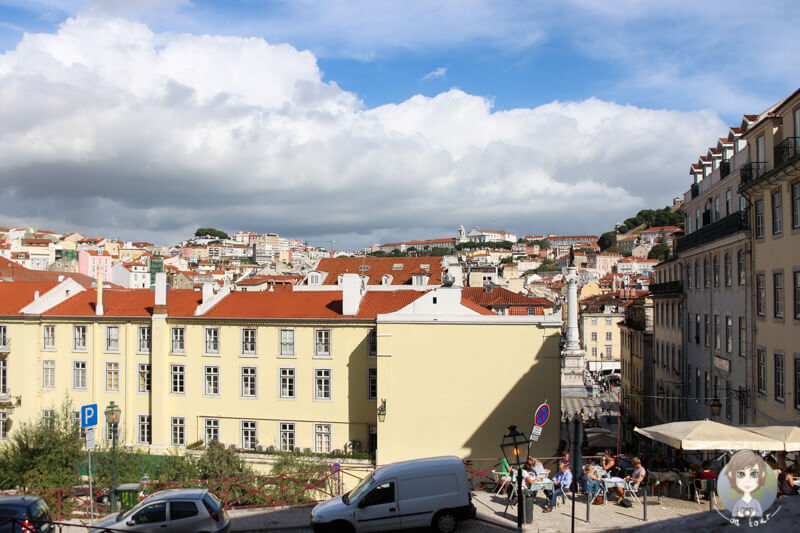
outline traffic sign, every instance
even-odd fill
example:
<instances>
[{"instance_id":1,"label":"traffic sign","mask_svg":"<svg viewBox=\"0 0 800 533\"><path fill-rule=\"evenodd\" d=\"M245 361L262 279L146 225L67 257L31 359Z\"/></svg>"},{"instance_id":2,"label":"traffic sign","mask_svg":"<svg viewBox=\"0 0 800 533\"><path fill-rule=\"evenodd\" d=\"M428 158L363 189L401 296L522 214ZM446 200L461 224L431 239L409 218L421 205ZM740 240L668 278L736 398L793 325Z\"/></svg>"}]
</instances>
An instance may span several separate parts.
<instances>
[{"instance_id":1,"label":"traffic sign","mask_svg":"<svg viewBox=\"0 0 800 533\"><path fill-rule=\"evenodd\" d=\"M541 426L534 425L533 429L532 427L531 435L529 440L534 441L538 441L543 429Z\"/></svg>"},{"instance_id":2,"label":"traffic sign","mask_svg":"<svg viewBox=\"0 0 800 533\"><path fill-rule=\"evenodd\" d=\"M86 428L85 437L86 447L87 451L94 449L96 445L95 438L95 427Z\"/></svg>"},{"instance_id":3,"label":"traffic sign","mask_svg":"<svg viewBox=\"0 0 800 533\"><path fill-rule=\"evenodd\" d=\"M332 466L332 470L335 472L339 472L341 469L341 465L338 463L334 463Z\"/></svg>"},{"instance_id":4,"label":"traffic sign","mask_svg":"<svg viewBox=\"0 0 800 533\"><path fill-rule=\"evenodd\" d=\"M89 404L81 407L81 428L87 428L92 427L97 425L98 421L98 413L97 404Z\"/></svg>"},{"instance_id":5,"label":"traffic sign","mask_svg":"<svg viewBox=\"0 0 800 533\"><path fill-rule=\"evenodd\" d=\"M547 403L542 403L537 409L535 415L534 421L536 426L542 426L546 423L549 418L550 413L550 409Z\"/></svg>"}]
</instances>

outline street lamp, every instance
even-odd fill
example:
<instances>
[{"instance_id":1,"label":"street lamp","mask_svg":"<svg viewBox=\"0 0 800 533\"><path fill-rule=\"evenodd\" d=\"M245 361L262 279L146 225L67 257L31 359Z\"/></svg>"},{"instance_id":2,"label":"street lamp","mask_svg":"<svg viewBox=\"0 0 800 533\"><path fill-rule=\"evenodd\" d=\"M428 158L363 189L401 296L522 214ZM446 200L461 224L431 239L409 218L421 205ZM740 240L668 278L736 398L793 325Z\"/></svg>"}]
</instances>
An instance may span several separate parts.
<instances>
[{"instance_id":1,"label":"street lamp","mask_svg":"<svg viewBox=\"0 0 800 533\"><path fill-rule=\"evenodd\" d=\"M710 406L711 406L712 417L713 416L715 417L720 415L721 409L721 403L719 399L715 397L712 401Z\"/></svg>"},{"instance_id":2,"label":"street lamp","mask_svg":"<svg viewBox=\"0 0 800 533\"><path fill-rule=\"evenodd\" d=\"M112 484L110 494L110 507L111 512L117 512L117 497L116 493L117 483L117 452L116 454L118 426L121 413L121 409L112 400L104 412L106 420L110 427L112 434Z\"/></svg>"},{"instance_id":3,"label":"street lamp","mask_svg":"<svg viewBox=\"0 0 800 533\"><path fill-rule=\"evenodd\" d=\"M508 463L517 467L517 505L518 509L517 518L517 527L521 531L524 520L524 508L522 490L522 483L523 475L522 466L527 459L529 453L530 441L524 434L518 431L516 425L509 425L507 434L503 436L500 446L505 458Z\"/></svg>"},{"instance_id":4,"label":"street lamp","mask_svg":"<svg viewBox=\"0 0 800 533\"><path fill-rule=\"evenodd\" d=\"M377 418L379 422L383 422L385 421L386 413L386 399L382 399L380 404L377 410Z\"/></svg>"}]
</instances>

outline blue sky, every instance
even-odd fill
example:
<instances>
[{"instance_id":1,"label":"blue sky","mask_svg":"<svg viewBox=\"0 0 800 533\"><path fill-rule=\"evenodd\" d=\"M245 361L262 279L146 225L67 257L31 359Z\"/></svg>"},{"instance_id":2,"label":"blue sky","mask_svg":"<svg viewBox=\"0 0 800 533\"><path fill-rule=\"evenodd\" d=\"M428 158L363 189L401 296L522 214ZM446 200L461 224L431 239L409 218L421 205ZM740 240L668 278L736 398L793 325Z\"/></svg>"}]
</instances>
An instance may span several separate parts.
<instances>
[{"instance_id":1,"label":"blue sky","mask_svg":"<svg viewBox=\"0 0 800 533\"><path fill-rule=\"evenodd\" d=\"M432 159L416 166L403 159L404 172L451 184L475 181L461 165L484 166L491 156L499 159L488 171L497 190L520 191L532 180L553 195L560 185L580 183L577 189L596 195L595 185L621 200L612 213L595 208L584 218L556 221L545 208L539 217L512 218L481 204L487 186L477 186L461 200L476 208L458 213L465 225L507 224L514 232L584 231L599 224L610 225L642 208L662 206L688 186L685 169L729 125L737 125L743 113L758 113L796 88L799 59L794 36L800 12L792 1L669 2L566 0L558 3L503 0L419 1L209 0L31 0L0 0L0 44L12 76L22 76L43 54L65 61L52 47L32 38L33 47L44 46L37 55L21 46L22 36L50 35L56 40L87 38L117 46L125 38L114 32L101 33L99 21L124 20L155 35L154 53L181 41L180 34L217 37L230 35L243 50L257 37L272 45L289 44L291 58L265 56L251 65L270 81L268 69L276 68L291 86L301 64L303 87L313 87L313 94L286 96L286 101L298 106L331 98L372 125L378 116L382 132L402 132L408 142L420 141ZM422 214L428 224L396 214L359 218L328 211L334 222L327 231L267 218L246 229L270 231L274 225L317 241L335 236L347 243L447 235L456 219ZM538 164L542 155L517 153L537 135L531 131L514 138L500 131L492 138L466 139L459 116L492 122L474 127L490 131L511 119L505 110L519 110L547 123L554 143L567 146L587 131L592 133L575 144L606 142L619 159L601 168L604 176L591 175L596 168L582 160L572 167L561 160ZM678 122L672 128L682 139L656 138L652 145L666 151L667 170L646 169L656 161L636 162L622 158L642 134L634 130L661 113ZM186 81L171 63L159 74L181 82L198 95L213 90L236 95L241 86L203 78ZM386 148L394 136L371 141L388 149L379 160L346 167L361 176L381 174L379 191L391 191L384 162L400 152ZM130 216L146 211L153 221L137 231L149 231L151 238L176 236L182 229L166 230L170 217L138 204ZM96 76L110 76L107 65L89 54L76 60ZM588 111L625 115L616 126L599 127ZM454 166L444 171L434 163L438 149L447 151ZM245 170L255 182L262 168L279 165L273 157ZM654 173L654 187L637 188L636 171ZM129 220L118 220L111 227L122 235L134 231ZM82 82L73 72L59 82L80 91ZM213 51L238 61L229 41ZM198 108L182 108L187 122L197 126ZM270 110L277 104L243 96L243 101ZM472 162L465 155L477 142L483 156ZM59 221L39 218L44 223L81 224L80 216ZM115 204L117 191L110 185L101 198ZM655 135L669 135L663 125L643 128ZM329 183L332 177L317 167L314 179ZM175 167L160 171L180 175L186 169ZM43 97L49 100L59 91L51 86ZM233 214L221 217L226 223L238 224ZM127 54L118 65L141 59ZM141 105L144 92L128 95ZM53 124L43 120L38 126L52 132ZM294 157L308 146L293 144ZM499 147L513 151L490 155ZM38 158L32 151L27 168Z\"/></svg>"}]
</instances>

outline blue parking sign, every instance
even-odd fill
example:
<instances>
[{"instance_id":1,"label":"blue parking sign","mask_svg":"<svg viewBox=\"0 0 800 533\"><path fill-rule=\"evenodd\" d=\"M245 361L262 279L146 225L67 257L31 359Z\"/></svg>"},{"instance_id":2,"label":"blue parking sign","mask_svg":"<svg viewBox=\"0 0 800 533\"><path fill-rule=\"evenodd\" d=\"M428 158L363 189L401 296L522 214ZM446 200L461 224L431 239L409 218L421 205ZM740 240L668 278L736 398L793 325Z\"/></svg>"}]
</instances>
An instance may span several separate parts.
<instances>
[{"instance_id":1,"label":"blue parking sign","mask_svg":"<svg viewBox=\"0 0 800 533\"><path fill-rule=\"evenodd\" d=\"M81 407L81 428L84 428L96 426L98 421L98 413L97 404L89 404Z\"/></svg>"}]
</instances>

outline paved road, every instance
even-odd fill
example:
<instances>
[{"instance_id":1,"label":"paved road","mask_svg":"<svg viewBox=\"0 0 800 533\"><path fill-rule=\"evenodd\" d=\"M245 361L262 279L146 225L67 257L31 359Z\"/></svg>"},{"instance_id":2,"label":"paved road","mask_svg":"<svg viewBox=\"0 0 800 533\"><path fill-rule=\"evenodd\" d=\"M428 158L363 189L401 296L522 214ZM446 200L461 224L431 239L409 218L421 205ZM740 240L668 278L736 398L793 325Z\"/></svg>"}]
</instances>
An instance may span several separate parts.
<instances>
[{"instance_id":1,"label":"paved road","mask_svg":"<svg viewBox=\"0 0 800 533\"><path fill-rule=\"evenodd\" d=\"M456 533L492 533L507 532L510 530L476 520L466 520L468 521L461 522L456 530ZM271 533L313 533L311 528L294 529L280 529L270 530ZM413 530L405 530L411 533L430 533L431 530L427 529L417 529Z\"/></svg>"}]
</instances>

